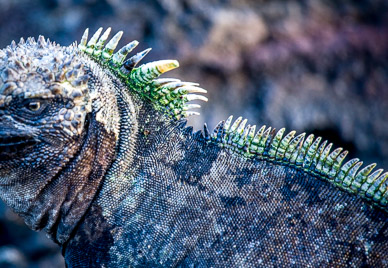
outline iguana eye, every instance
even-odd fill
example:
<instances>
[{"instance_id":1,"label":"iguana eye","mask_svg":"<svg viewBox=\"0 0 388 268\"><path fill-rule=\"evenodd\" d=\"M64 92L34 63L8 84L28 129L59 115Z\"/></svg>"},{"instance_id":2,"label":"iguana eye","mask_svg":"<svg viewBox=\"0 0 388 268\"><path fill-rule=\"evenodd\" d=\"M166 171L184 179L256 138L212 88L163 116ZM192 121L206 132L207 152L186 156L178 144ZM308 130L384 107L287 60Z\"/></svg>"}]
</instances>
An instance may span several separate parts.
<instances>
[{"instance_id":1,"label":"iguana eye","mask_svg":"<svg viewBox=\"0 0 388 268\"><path fill-rule=\"evenodd\" d=\"M26 104L26 108L29 109L29 110L34 112L39 110L41 106L40 102L38 101L33 101L31 102L30 102Z\"/></svg>"}]
</instances>

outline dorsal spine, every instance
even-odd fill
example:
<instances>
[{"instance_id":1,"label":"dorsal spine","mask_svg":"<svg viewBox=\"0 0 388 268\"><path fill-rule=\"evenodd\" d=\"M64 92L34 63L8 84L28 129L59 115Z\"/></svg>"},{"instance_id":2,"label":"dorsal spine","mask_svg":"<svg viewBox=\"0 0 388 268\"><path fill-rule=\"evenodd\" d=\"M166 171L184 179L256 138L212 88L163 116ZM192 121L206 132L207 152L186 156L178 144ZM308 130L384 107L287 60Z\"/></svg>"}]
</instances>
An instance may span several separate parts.
<instances>
[{"instance_id":1,"label":"dorsal spine","mask_svg":"<svg viewBox=\"0 0 388 268\"><path fill-rule=\"evenodd\" d=\"M233 117L231 116L225 121L221 121L215 128L210 136L206 125L204 128L204 136L206 141L215 143L219 146L228 148L235 153L238 153L248 158L256 158L294 167L302 170L314 176L323 178L341 189L358 195L365 199L370 200L373 204L382 208L388 211L388 172L383 173L382 168L369 175L376 166L374 163L367 166L358 171L361 167L363 162L356 158L350 160L343 164L342 163L348 152L338 148L329 153L332 147L331 143L327 145L327 141L321 142L321 137L314 138L312 134L305 139L305 132L295 137L295 131L291 131L283 137L286 129L283 128L276 132L270 127L263 126L255 133L256 126L246 125L247 121L239 117L232 123Z\"/></svg>"},{"instance_id":2,"label":"dorsal spine","mask_svg":"<svg viewBox=\"0 0 388 268\"><path fill-rule=\"evenodd\" d=\"M136 67L150 50L150 48L138 53L126 60L127 55L139 44L136 40L129 43L115 53L114 52L122 36L123 32L119 32L105 45L111 31L109 27L100 38L103 29L100 27L88 42L89 29L86 29L82 37L78 48L94 60L104 66L106 66L125 82L126 85L143 97L151 101L157 109L164 111L168 115L176 119L193 115L200 114L190 110L201 107L196 104L186 103L195 100L207 101L206 97L194 93L206 93L206 90L202 89L195 83L183 82L176 79L163 79L157 78L162 74L180 66L176 60L163 60L151 62Z\"/></svg>"}]
</instances>

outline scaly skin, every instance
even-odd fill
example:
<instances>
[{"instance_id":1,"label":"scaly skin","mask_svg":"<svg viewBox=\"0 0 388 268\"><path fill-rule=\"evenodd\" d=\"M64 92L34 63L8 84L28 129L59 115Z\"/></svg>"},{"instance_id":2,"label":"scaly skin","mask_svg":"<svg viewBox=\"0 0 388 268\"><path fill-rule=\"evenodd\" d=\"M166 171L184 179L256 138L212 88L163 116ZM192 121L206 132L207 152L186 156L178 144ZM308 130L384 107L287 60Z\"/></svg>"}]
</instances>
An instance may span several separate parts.
<instances>
[{"instance_id":1,"label":"scaly skin","mask_svg":"<svg viewBox=\"0 0 388 268\"><path fill-rule=\"evenodd\" d=\"M379 170L372 172L375 164L360 169L362 162L355 158L342 165L346 152L337 149L330 152L332 145L311 136L297 135L292 131L284 136L284 129L277 131L263 127L258 131L240 118L233 122L231 118L220 123L210 135L206 127L203 132L192 133L192 128L185 128L185 117L196 113L188 110L199 106L187 104L190 100L207 98L191 93L206 93L197 84L171 79L156 79L160 74L178 66L177 61L158 61L135 67L148 51L141 52L125 61L126 56L138 43L132 42L113 54L122 33L117 33L107 44L110 28L104 34L100 28L89 40L87 30L78 46L60 47L40 38L37 43L31 39L12 44L0 52L0 197L35 230L44 229L54 241L60 245L68 267L180 266L184 267L331 266L388 266L387 174Z\"/></svg>"}]
</instances>

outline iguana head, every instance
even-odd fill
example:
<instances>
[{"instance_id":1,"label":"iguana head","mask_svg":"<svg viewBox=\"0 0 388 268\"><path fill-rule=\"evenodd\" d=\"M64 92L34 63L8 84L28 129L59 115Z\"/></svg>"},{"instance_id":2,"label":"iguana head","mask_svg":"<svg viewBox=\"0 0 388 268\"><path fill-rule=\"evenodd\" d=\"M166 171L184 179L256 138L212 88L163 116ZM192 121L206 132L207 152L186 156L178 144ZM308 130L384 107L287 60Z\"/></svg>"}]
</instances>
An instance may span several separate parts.
<instances>
[{"instance_id":1,"label":"iguana head","mask_svg":"<svg viewBox=\"0 0 388 268\"><path fill-rule=\"evenodd\" d=\"M113 85L109 85L106 75L74 45L62 47L41 37L36 41L30 37L26 42L22 39L19 44L14 43L0 51L0 197L18 213L22 215L30 227L34 229L45 228L49 233L58 232L51 229L60 221L61 215L69 212L79 192L76 188L88 180L88 176L92 176L96 185L88 184L86 188L91 187L98 188L97 182L113 159L118 132L119 116ZM92 197L84 195L83 203L88 204ZM79 204L76 209L83 208ZM59 236L56 241L62 241Z\"/></svg>"},{"instance_id":2,"label":"iguana head","mask_svg":"<svg viewBox=\"0 0 388 268\"><path fill-rule=\"evenodd\" d=\"M26 43L22 40L17 46L14 42L5 49L0 51L0 166L9 165L36 167L51 161L53 156L66 158L72 155L70 152L79 138L83 130L86 116L91 110L91 96L87 85L89 77L77 55L75 46L63 47L45 41L41 36L37 42L29 38ZM5 171L1 167L0 172Z\"/></svg>"}]
</instances>

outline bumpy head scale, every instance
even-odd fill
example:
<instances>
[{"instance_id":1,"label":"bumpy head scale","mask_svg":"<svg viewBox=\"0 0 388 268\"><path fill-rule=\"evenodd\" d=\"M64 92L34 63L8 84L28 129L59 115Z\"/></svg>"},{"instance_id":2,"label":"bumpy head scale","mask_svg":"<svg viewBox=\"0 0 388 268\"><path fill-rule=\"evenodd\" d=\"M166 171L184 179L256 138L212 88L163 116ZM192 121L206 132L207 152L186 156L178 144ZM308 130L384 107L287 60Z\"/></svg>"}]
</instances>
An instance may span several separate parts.
<instances>
[{"instance_id":1,"label":"bumpy head scale","mask_svg":"<svg viewBox=\"0 0 388 268\"><path fill-rule=\"evenodd\" d=\"M10 105L12 101L23 100L26 102L27 108L34 112L38 112L42 105L42 100L59 99L66 100L67 104L55 117L51 118L51 123L54 129L62 130L70 135L80 134L83 128L83 123L86 115L91 109L91 97L87 87L89 76L85 73L83 63L75 57L77 48L73 46L66 47L62 47L39 36L38 41L28 37L27 42L22 38L17 46L15 42L0 52L0 108L5 108Z\"/></svg>"}]
</instances>

